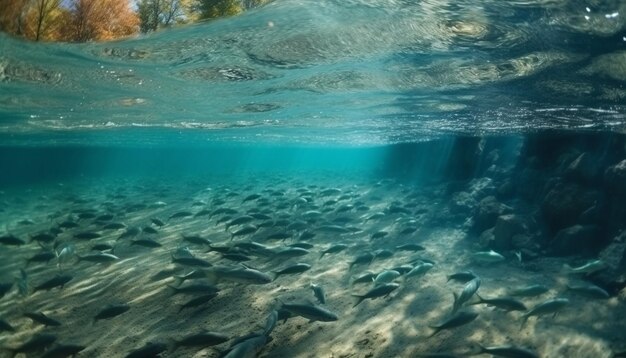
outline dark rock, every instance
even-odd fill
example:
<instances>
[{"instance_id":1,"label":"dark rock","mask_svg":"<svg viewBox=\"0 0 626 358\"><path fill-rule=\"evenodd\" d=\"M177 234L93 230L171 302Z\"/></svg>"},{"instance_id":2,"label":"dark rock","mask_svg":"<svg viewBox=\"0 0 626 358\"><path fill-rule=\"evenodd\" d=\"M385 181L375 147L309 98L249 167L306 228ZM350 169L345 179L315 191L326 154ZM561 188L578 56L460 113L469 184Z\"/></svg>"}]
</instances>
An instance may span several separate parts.
<instances>
[{"instance_id":1,"label":"dark rock","mask_svg":"<svg viewBox=\"0 0 626 358\"><path fill-rule=\"evenodd\" d=\"M488 196L480 201L475 211L474 216L473 229L475 233L482 232L491 227L495 226L497 218L501 215L512 212L511 208L501 203L493 196Z\"/></svg>"},{"instance_id":2,"label":"dark rock","mask_svg":"<svg viewBox=\"0 0 626 358\"><path fill-rule=\"evenodd\" d=\"M479 243L481 247L491 247L493 244L495 239L494 238L494 228L490 228L482 232L480 236L479 237Z\"/></svg>"},{"instance_id":3,"label":"dark rock","mask_svg":"<svg viewBox=\"0 0 626 358\"><path fill-rule=\"evenodd\" d=\"M458 192L453 195L450 202L450 208L451 212L456 213L471 213L477 203L470 193L466 192Z\"/></svg>"},{"instance_id":4,"label":"dark rock","mask_svg":"<svg viewBox=\"0 0 626 358\"><path fill-rule=\"evenodd\" d=\"M563 228L576 224L583 213L598 203L601 198L601 193L594 189L587 189L577 184L571 183L567 184L561 183L557 183L546 195L541 206L543 216L549 229L553 233Z\"/></svg>"},{"instance_id":5,"label":"dark rock","mask_svg":"<svg viewBox=\"0 0 626 358\"><path fill-rule=\"evenodd\" d=\"M582 153L568 165L563 174L568 178L578 182L587 183L591 183L596 181L600 176L601 171L600 170L599 162L595 159L590 154L586 153Z\"/></svg>"},{"instance_id":6,"label":"dark rock","mask_svg":"<svg viewBox=\"0 0 626 358\"><path fill-rule=\"evenodd\" d=\"M598 258L606 264L607 268L594 275L591 279L595 284L604 288L612 295L614 295L626 286L626 231L623 231L619 236L615 237L609 245L599 253Z\"/></svg>"},{"instance_id":7,"label":"dark rock","mask_svg":"<svg viewBox=\"0 0 626 358\"><path fill-rule=\"evenodd\" d=\"M559 231L552 242L552 247L553 253L559 256L577 255L588 256L592 255L600 249L604 243L601 239L601 235L597 226L591 225L584 226L580 225L573 225L575 226L568 227Z\"/></svg>"},{"instance_id":8,"label":"dark rock","mask_svg":"<svg viewBox=\"0 0 626 358\"><path fill-rule=\"evenodd\" d=\"M527 223L527 219L519 215L510 214L508 215L502 215L498 217L493 231L494 239L494 248L501 250L508 250L513 248L512 240L514 236L524 235L529 232L529 226Z\"/></svg>"},{"instance_id":9,"label":"dark rock","mask_svg":"<svg viewBox=\"0 0 626 358\"><path fill-rule=\"evenodd\" d=\"M621 194L626 194L626 159L615 165L608 167L605 172L604 176L604 180L607 187L616 191Z\"/></svg>"}]
</instances>

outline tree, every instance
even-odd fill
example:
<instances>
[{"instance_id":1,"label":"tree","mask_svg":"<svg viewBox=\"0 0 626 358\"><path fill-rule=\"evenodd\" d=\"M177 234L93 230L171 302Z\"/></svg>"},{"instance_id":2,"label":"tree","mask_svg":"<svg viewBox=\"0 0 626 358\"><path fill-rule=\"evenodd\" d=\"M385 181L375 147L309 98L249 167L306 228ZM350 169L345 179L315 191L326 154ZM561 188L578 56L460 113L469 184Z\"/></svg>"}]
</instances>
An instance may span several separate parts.
<instances>
[{"instance_id":1,"label":"tree","mask_svg":"<svg viewBox=\"0 0 626 358\"><path fill-rule=\"evenodd\" d=\"M195 19L192 7L192 1L188 0L141 0L138 5L138 14L141 23L140 26L142 32L156 31L159 27L168 27L174 24L186 23Z\"/></svg>"},{"instance_id":2,"label":"tree","mask_svg":"<svg viewBox=\"0 0 626 358\"><path fill-rule=\"evenodd\" d=\"M66 12L60 7L61 0L0 0L0 29L7 32L15 35L22 36L38 41L44 39L55 39L58 34L58 20L64 16Z\"/></svg>"},{"instance_id":3,"label":"tree","mask_svg":"<svg viewBox=\"0 0 626 358\"><path fill-rule=\"evenodd\" d=\"M200 19L205 19L236 15L242 11L242 5L240 0L198 0L198 4L197 7L200 11Z\"/></svg>"},{"instance_id":4,"label":"tree","mask_svg":"<svg viewBox=\"0 0 626 358\"><path fill-rule=\"evenodd\" d=\"M114 39L120 37L132 35L137 32L139 24L139 19L135 13L131 8L128 0L71 0L70 5L71 19L65 28L66 36L68 40L81 42L95 40L97 41Z\"/></svg>"}]
</instances>

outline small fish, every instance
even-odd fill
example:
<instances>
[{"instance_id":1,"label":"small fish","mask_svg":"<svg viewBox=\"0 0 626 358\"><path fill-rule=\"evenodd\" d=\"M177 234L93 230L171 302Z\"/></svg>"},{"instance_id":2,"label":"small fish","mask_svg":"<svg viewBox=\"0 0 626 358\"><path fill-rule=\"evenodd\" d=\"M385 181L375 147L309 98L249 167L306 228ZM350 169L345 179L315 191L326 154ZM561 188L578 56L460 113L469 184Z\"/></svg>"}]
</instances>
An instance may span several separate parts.
<instances>
[{"instance_id":1,"label":"small fish","mask_svg":"<svg viewBox=\"0 0 626 358\"><path fill-rule=\"evenodd\" d=\"M199 258L193 257L176 257L172 256L172 262L181 265L185 266L198 267L212 267L213 265L207 261Z\"/></svg>"},{"instance_id":2,"label":"small fish","mask_svg":"<svg viewBox=\"0 0 626 358\"><path fill-rule=\"evenodd\" d=\"M86 348L85 346L77 345L71 345L65 344L67 345L58 345L47 351L41 358L63 358L74 357L80 352Z\"/></svg>"},{"instance_id":3,"label":"small fish","mask_svg":"<svg viewBox=\"0 0 626 358\"><path fill-rule=\"evenodd\" d=\"M157 218L152 218L150 219L153 224L159 227L161 227L165 225L165 223L161 220Z\"/></svg>"},{"instance_id":4,"label":"small fish","mask_svg":"<svg viewBox=\"0 0 626 358\"><path fill-rule=\"evenodd\" d=\"M29 281L28 276L25 270L24 269L20 269L20 277L16 280L19 294L23 297L25 297L28 295L29 287ZM0 293L0 297L1 299L3 295L1 291Z\"/></svg>"},{"instance_id":5,"label":"small fish","mask_svg":"<svg viewBox=\"0 0 626 358\"><path fill-rule=\"evenodd\" d=\"M73 236L75 239L88 240L96 239L101 237L101 234L97 232L80 232L82 233L78 233Z\"/></svg>"},{"instance_id":6,"label":"small fish","mask_svg":"<svg viewBox=\"0 0 626 358\"><path fill-rule=\"evenodd\" d=\"M128 358L150 358L157 357L161 353L167 350L167 345L162 343L148 343L142 347L132 351L125 357Z\"/></svg>"},{"instance_id":7,"label":"small fish","mask_svg":"<svg viewBox=\"0 0 626 358\"><path fill-rule=\"evenodd\" d=\"M248 215L244 215L231 220L225 226L225 230L227 230L232 226L244 224L254 221L254 217Z\"/></svg>"},{"instance_id":8,"label":"small fish","mask_svg":"<svg viewBox=\"0 0 626 358\"><path fill-rule=\"evenodd\" d=\"M78 257L78 262L85 261L104 264L106 264L111 263L120 259L116 256L112 254L108 253L98 252L100 253L88 254L83 256L79 255L75 255Z\"/></svg>"},{"instance_id":9,"label":"small fish","mask_svg":"<svg viewBox=\"0 0 626 358\"><path fill-rule=\"evenodd\" d=\"M471 271L462 271L447 276L447 282L453 280L464 284L478 277L478 276Z\"/></svg>"},{"instance_id":10,"label":"small fish","mask_svg":"<svg viewBox=\"0 0 626 358\"><path fill-rule=\"evenodd\" d=\"M101 228L104 230L118 230L126 228L126 225L122 223L112 222L110 223L108 223Z\"/></svg>"},{"instance_id":11,"label":"small fish","mask_svg":"<svg viewBox=\"0 0 626 358\"><path fill-rule=\"evenodd\" d=\"M374 285L377 286L384 284L390 283L392 282L400 276L400 272L393 270L384 270L377 275L374 280Z\"/></svg>"},{"instance_id":12,"label":"small fish","mask_svg":"<svg viewBox=\"0 0 626 358\"><path fill-rule=\"evenodd\" d=\"M198 235L183 235L182 240L197 245L206 245L210 246L212 242L208 239L202 237Z\"/></svg>"},{"instance_id":13,"label":"small fish","mask_svg":"<svg viewBox=\"0 0 626 358\"><path fill-rule=\"evenodd\" d=\"M168 220L185 218L193 216L193 213L192 213L188 211L179 211L181 212L177 212L171 215L170 216Z\"/></svg>"},{"instance_id":14,"label":"small fish","mask_svg":"<svg viewBox=\"0 0 626 358\"><path fill-rule=\"evenodd\" d=\"M566 264L564 266L568 273L575 274L591 274L598 271L605 269L607 266L603 261L599 260L593 260L581 266L576 267L572 267Z\"/></svg>"},{"instance_id":15,"label":"small fish","mask_svg":"<svg viewBox=\"0 0 626 358\"><path fill-rule=\"evenodd\" d=\"M479 301L471 304L485 304L493 306L502 309L506 311L526 311L527 309L523 303L512 298L507 297L503 297L490 299L485 299L476 293L477 298L478 297Z\"/></svg>"},{"instance_id":16,"label":"small fish","mask_svg":"<svg viewBox=\"0 0 626 358\"><path fill-rule=\"evenodd\" d=\"M57 340L57 336L50 334L41 333L34 336L29 340L18 347L13 349L9 348L7 349L12 352L12 357L20 353L29 353L40 352L44 350L51 345Z\"/></svg>"},{"instance_id":17,"label":"small fish","mask_svg":"<svg viewBox=\"0 0 626 358\"><path fill-rule=\"evenodd\" d=\"M114 246L112 244L106 243L97 243L99 244L94 244L91 248L92 251L105 251L109 250L112 251L114 250Z\"/></svg>"},{"instance_id":18,"label":"small fish","mask_svg":"<svg viewBox=\"0 0 626 358\"><path fill-rule=\"evenodd\" d=\"M363 300L368 299L375 299L379 297L385 296L385 297L398 288L401 285L394 283L385 283L387 284L382 284L373 288L363 295L351 295L357 298L357 301L353 307L355 307L360 304Z\"/></svg>"},{"instance_id":19,"label":"small fish","mask_svg":"<svg viewBox=\"0 0 626 358\"><path fill-rule=\"evenodd\" d=\"M131 246L141 246L149 248L155 248L162 247L162 244L154 240L145 238L144 239L140 239L134 240L131 241Z\"/></svg>"},{"instance_id":20,"label":"small fish","mask_svg":"<svg viewBox=\"0 0 626 358\"><path fill-rule=\"evenodd\" d=\"M183 310L183 309L195 307L202 305L210 301L218 295L218 292L215 292L211 293L194 298L182 305L180 309L179 308L179 312Z\"/></svg>"},{"instance_id":21,"label":"small fish","mask_svg":"<svg viewBox=\"0 0 626 358\"><path fill-rule=\"evenodd\" d=\"M326 302L325 294L324 289L320 286L313 283L311 283L309 287L313 290L314 295L320 304L325 304Z\"/></svg>"},{"instance_id":22,"label":"small fish","mask_svg":"<svg viewBox=\"0 0 626 358\"><path fill-rule=\"evenodd\" d=\"M63 288L65 284L66 284L73 279L73 276L69 275L60 275L42 283L34 288L34 292L36 292L42 290L49 290L58 287Z\"/></svg>"},{"instance_id":23,"label":"small fish","mask_svg":"<svg viewBox=\"0 0 626 358\"><path fill-rule=\"evenodd\" d=\"M539 317L545 315L552 314L555 316L565 307L569 304L569 300L565 298L556 298L554 299L547 300L539 304L534 307L529 311L522 316L522 321L521 326L522 328L530 316L535 316Z\"/></svg>"},{"instance_id":24,"label":"small fish","mask_svg":"<svg viewBox=\"0 0 626 358\"><path fill-rule=\"evenodd\" d=\"M274 279L276 279L281 276L287 274L298 274L307 271L311 268L311 265L304 263L297 263L295 264L287 267L278 271L274 271L275 276Z\"/></svg>"},{"instance_id":25,"label":"small fish","mask_svg":"<svg viewBox=\"0 0 626 358\"><path fill-rule=\"evenodd\" d=\"M281 309L289 312L293 315L300 316L309 319L309 322L313 322L318 321L324 322L337 321L338 319L338 315L320 306L313 305L309 304L290 304L282 303Z\"/></svg>"},{"instance_id":26,"label":"small fish","mask_svg":"<svg viewBox=\"0 0 626 358\"><path fill-rule=\"evenodd\" d=\"M94 318L94 323L102 319L108 319L113 318L122 314L130 310L130 306L127 304L113 304L106 307L99 312Z\"/></svg>"},{"instance_id":27,"label":"small fish","mask_svg":"<svg viewBox=\"0 0 626 358\"><path fill-rule=\"evenodd\" d=\"M22 315L29 318L35 322L39 323L47 327L50 326L61 326L61 322L52 318L48 317L48 316L41 312L27 312Z\"/></svg>"},{"instance_id":28,"label":"small fish","mask_svg":"<svg viewBox=\"0 0 626 358\"><path fill-rule=\"evenodd\" d=\"M231 338L221 333L213 332L202 332L195 334L189 335L179 340L174 341L173 346L171 351L175 350L179 347L208 347L220 344L226 342Z\"/></svg>"},{"instance_id":29,"label":"small fish","mask_svg":"<svg viewBox=\"0 0 626 358\"><path fill-rule=\"evenodd\" d=\"M526 286L510 290L508 293L509 296L532 297L540 295L545 293L549 291L549 288L545 286L537 284Z\"/></svg>"},{"instance_id":30,"label":"small fish","mask_svg":"<svg viewBox=\"0 0 626 358\"><path fill-rule=\"evenodd\" d=\"M504 256L492 250L488 251L478 252L472 254L472 258L477 262L489 264L501 262L505 260Z\"/></svg>"},{"instance_id":31,"label":"small fish","mask_svg":"<svg viewBox=\"0 0 626 358\"><path fill-rule=\"evenodd\" d=\"M206 276L211 282L228 281L246 284L267 284L272 282L272 278L266 273L253 269L245 267L246 268L213 268L206 270Z\"/></svg>"},{"instance_id":32,"label":"small fish","mask_svg":"<svg viewBox=\"0 0 626 358\"><path fill-rule=\"evenodd\" d=\"M359 276L352 281L352 284L365 283L370 283L374 281L376 276L378 276L373 273L369 272L365 272L365 273Z\"/></svg>"},{"instance_id":33,"label":"small fish","mask_svg":"<svg viewBox=\"0 0 626 358\"><path fill-rule=\"evenodd\" d=\"M143 233L155 235L158 234L158 230L150 226L146 226L142 228L142 231Z\"/></svg>"},{"instance_id":34,"label":"small fish","mask_svg":"<svg viewBox=\"0 0 626 358\"><path fill-rule=\"evenodd\" d=\"M368 253L363 254L358 256L350 263L349 268L351 270L353 266L358 265L362 265L366 264L368 265L372 262L374 258L373 254L368 252Z\"/></svg>"},{"instance_id":35,"label":"small fish","mask_svg":"<svg viewBox=\"0 0 626 358\"><path fill-rule=\"evenodd\" d=\"M194 284L190 285L181 287L169 286L168 287L175 291L172 295L183 294L199 294L197 293L206 294L210 294L214 293L219 292L219 288L213 285L207 284Z\"/></svg>"},{"instance_id":36,"label":"small fish","mask_svg":"<svg viewBox=\"0 0 626 358\"><path fill-rule=\"evenodd\" d=\"M384 237L388 235L389 233L386 231L379 231L371 235L371 238L374 239L379 239Z\"/></svg>"},{"instance_id":37,"label":"small fish","mask_svg":"<svg viewBox=\"0 0 626 358\"><path fill-rule=\"evenodd\" d=\"M279 251L274 254L274 258L280 258L284 259L296 257L304 256L310 253L311 252L307 250L302 248L295 247L291 247L286 249Z\"/></svg>"},{"instance_id":38,"label":"small fish","mask_svg":"<svg viewBox=\"0 0 626 358\"><path fill-rule=\"evenodd\" d=\"M304 249L309 250L315 247L314 246L314 245L309 243L297 242L299 243L295 243L288 245L291 247Z\"/></svg>"},{"instance_id":39,"label":"small fish","mask_svg":"<svg viewBox=\"0 0 626 358\"><path fill-rule=\"evenodd\" d=\"M259 194L252 194L245 197L242 202L243 203L261 198L261 195Z\"/></svg>"},{"instance_id":40,"label":"small fish","mask_svg":"<svg viewBox=\"0 0 626 358\"><path fill-rule=\"evenodd\" d=\"M231 240L238 236L242 236L247 235L254 233L258 230L258 227L253 225L247 225L236 231L231 233Z\"/></svg>"},{"instance_id":41,"label":"small fish","mask_svg":"<svg viewBox=\"0 0 626 358\"><path fill-rule=\"evenodd\" d=\"M607 299L611 297L608 292L600 287L592 284L580 284L578 285L567 285L568 290L572 291L578 294L589 298L602 299Z\"/></svg>"},{"instance_id":42,"label":"small fish","mask_svg":"<svg viewBox=\"0 0 626 358\"><path fill-rule=\"evenodd\" d=\"M473 321L478 317L478 313L466 311L459 311L441 323L440 324L429 326L435 330L430 336L431 337L439 333L440 331L457 327L467 324Z\"/></svg>"},{"instance_id":43,"label":"small fish","mask_svg":"<svg viewBox=\"0 0 626 358\"><path fill-rule=\"evenodd\" d=\"M405 244L397 246L396 247L395 249L398 251L411 251L415 252L418 251L422 251L426 249L421 245L417 244L409 243L410 244Z\"/></svg>"},{"instance_id":44,"label":"small fish","mask_svg":"<svg viewBox=\"0 0 626 358\"><path fill-rule=\"evenodd\" d=\"M452 311L453 313L457 312L459 308L461 308L464 303L468 302L477 291L480 287L481 281L479 277L476 277L465 285L460 295L454 294L454 302Z\"/></svg>"},{"instance_id":45,"label":"small fish","mask_svg":"<svg viewBox=\"0 0 626 358\"><path fill-rule=\"evenodd\" d=\"M0 236L0 244L6 245L9 246L19 246L24 245L27 243L25 241L13 235L9 234L9 235Z\"/></svg>"},{"instance_id":46,"label":"small fish","mask_svg":"<svg viewBox=\"0 0 626 358\"><path fill-rule=\"evenodd\" d=\"M380 250L376 250L374 253L375 258L378 259L387 259L393 257L394 253L392 251L384 249Z\"/></svg>"},{"instance_id":47,"label":"small fish","mask_svg":"<svg viewBox=\"0 0 626 358\"><path fill-rule=\"evenodd\" d=\"M56 238L56 236L51 233L47 233L43 232L45 233L39 233L32 236L31 237L31 242L35 241L46 244L53 242Z\"/></svg>"},{"instance_id":48,"label":"small fish","mask_svg":"<svg viewBox=\"0 0 626 358\"><path fill-rule=\"evenodd\" d=\"M324 255L328 254L331 254L338 253L348 248L348 245L342 244L337 244L330 246L330 247L322 252L320 256L320 260Z\"/></svg>"},{"instance_id":49,"label":"small fish","mask_svg":"<svg viewBox=\"0 0 626 358\"><path fill-rule=\"evenodd\" d=\"M424 262L417 265L405 275L405 278L414 277L412 276L417 276L419 277L425 275L429 270L433 268L434 265L432 263Z\"/></svg>"},{"instance_id":50,"label":"small fish","mask_svg":"<svg viewBox=\"0 0 626 358\"><path fill-rule=\"evenodd\" d=\"M528 349L509 345L486 347L482 346L483 345L478 345L478 351L474 354L491 354L492 356L496 356L514 358L539 358L539 355L532 351Z\"/></svg>"},{"instance_id":51,"label":"small fish","mask_svg":"<svg viewBox=\"0 0 626 358\"><path fill-rule=\"evenodd\" d=\"M137 236L140 232L141 230L137 227L128 227L118 238L118 240L123 239L129 238Z\"/></svg>"},{"instance_id":52,"label":"small fish","mask_svg":"<svg viewBox=\"0 0 626 358\"><path fill-rule=\"evenodd\" d=\"M222 352L221 358L250 358L257 357L259 352L264 348L268 341L268 337L263 334L251 334L236 340L226 352Z\"/></svg>"},{"instance_id":53,"label":"small fish","mask_svg":"<svg viewBox=\"0 0 626 358\"><path fill-rule=\"evenodd\" d=\"M277 310L274 310L268 314L268 317L266 318L266 322L264 327L263 334L267 336L272 333L279 319L279 314Z\"/></svg>"}]
</instances>

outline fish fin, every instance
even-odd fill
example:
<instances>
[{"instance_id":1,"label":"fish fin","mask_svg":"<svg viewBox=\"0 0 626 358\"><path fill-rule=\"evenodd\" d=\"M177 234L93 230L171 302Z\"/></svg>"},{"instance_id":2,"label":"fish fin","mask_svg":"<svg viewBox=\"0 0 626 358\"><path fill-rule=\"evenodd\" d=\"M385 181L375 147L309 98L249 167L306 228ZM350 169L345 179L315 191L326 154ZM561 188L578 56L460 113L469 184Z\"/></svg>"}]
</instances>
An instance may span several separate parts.
<instances>
[{"instance_id":1,"label":"fish fin","mask_svg":"<svg viewBox=\"0 0 626 358\"><path fill-rule=\"evenodd\" d=\"M458 296L456 292L453 292L454 302L453 300L452 314L456 313L459 307L457 305L458 300Z\"/></svg>"},{"instance_id":2,"label":"fish fin","mask_svg":"<svg viewBox=\"0 0 626 358\"><path fill-rule=\"evenodd\" d=\"M439 333L442 330L438 327L429 326L430 328L434 330L433 333L428 336L428 338L432 337Z\"/></svg>"},{"instance_id":3,"label":"fish fin","mask_svg":"<svg viewBox=\"0 0 626 358\"><path fill-rule=\"evenodd\" d=\"M527 314L524 314L522 317L522 321L520 326L520 330L522 330L526 323L529 317Z\"/></svg>"},{"instance_id":4,"label":"fish fin","mask_svg":"<svg viewBox=\"0 0 626 358\"><path fill-rule=\"evenodd\" d=\"M357 298L357 300L355 304L354 303L353 308L360 304L365 298L364 296L358 295L352 295L352 296Z\"/></svg>"},{"instance_id":5,"label":"fish fin","mask_svg":"<svg viewBox=\"0 0 626 358\"><path fill-rule=\"evenodd\" d=\"M322 252L318 260L321 260L322 258L326 253L327 252Z\"/></svg>"}]
</instances>

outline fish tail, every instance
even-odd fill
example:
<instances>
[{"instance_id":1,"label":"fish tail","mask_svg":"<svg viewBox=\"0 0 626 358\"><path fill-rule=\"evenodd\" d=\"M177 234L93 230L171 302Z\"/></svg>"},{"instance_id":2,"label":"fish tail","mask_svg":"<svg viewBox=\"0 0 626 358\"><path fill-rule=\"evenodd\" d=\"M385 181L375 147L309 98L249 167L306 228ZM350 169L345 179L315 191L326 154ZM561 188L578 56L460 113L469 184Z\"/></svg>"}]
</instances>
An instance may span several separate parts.
<instances>
[{"instance_id":1,"label":"fish tail","mask_svg":"<svg viewBox=\"0 0 626 358\"><path fill-rule=\"evenodd\" d=\"M442 330L438 327L430 326L429 327L434 330L433 333L432 333L427 337L429 338L434 336L440 332Z\"/></svg>"},{"instance_id":2,"label":"fish tail","mask_svg":"<svg viewBox=\"0 0 626 358\"><path fill-rule=\"evenodd\" d=\"M353 308L360 304L365 298L364 296L358 295L352 295L352 296L357 298L357 300L355 304L354 303Z\"/></svg>"},{"instance_id":3,"label":"fish tail","mask_svg":"<svg viewBox=\"0 0 626 358\"><path fill-rule=\"evenodd\" d=\"M319 259L323 259L322 258L326 253L327 252L322 252L319 258Z\"/></svg>"},{"instance_id":4,"label":"fish tail","mask_svg":"<svg viewBox=\"0 0 626 358\"><path fill-rule=\"evenodd\" d=\"M529 315L525 314L522 317L522 321L520 325L520 331L524 327L529 317Z\"/></svg>"}]
</instances>

